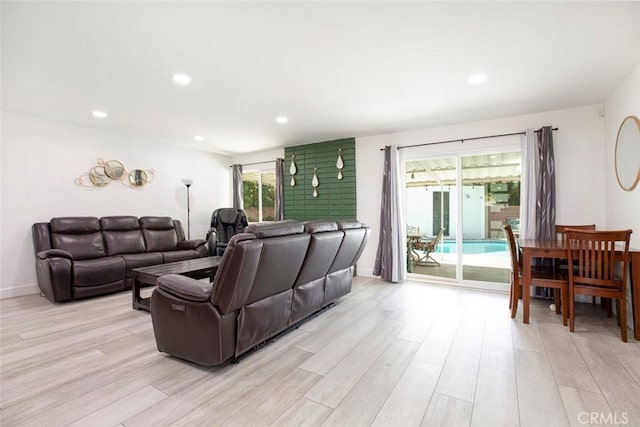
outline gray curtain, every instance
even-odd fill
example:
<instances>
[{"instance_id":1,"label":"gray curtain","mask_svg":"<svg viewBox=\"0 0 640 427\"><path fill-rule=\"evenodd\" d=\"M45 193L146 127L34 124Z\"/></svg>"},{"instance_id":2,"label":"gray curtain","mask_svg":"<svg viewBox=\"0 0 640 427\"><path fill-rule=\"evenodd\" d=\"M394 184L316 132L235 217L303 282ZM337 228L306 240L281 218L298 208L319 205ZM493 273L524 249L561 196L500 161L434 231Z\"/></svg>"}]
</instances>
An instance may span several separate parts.
<instances>
[{"instance_id":1,"label":"gray curtain","mask_svg":"<svg viewBox=\"0 0 640 427\"><path fill-rule=\"evenodd\" d=\"M275 220L280 221L284 219L284 158L276 158L275 179Z\"/></svg>"},{"instance_id":2,"label":"gray curtain","mask_svg":"<svg viewBox=\"0 0 640 427\"><path fill-rule=\"evenodd\" d=\"M233 207L235 208L244 209L243 196L242 166L243 165L238 164L232 165L232 169L233 199Z\"/></svg>"},{"instance_id":3,"label":"gray curtain","mask_svg":"<svg viewBox=\"0 0 640 427\"><path fill-rule=\"evenodd\" d=\"M400 173L397 146L385 146L385 153L380 220L380 234L373 274L391 282L400 282L406 280L406 251L404 219L401 209Z\"/></svg>"},{"instance_id":4,"label":"gray curtain","mask_svg":"<svg viewBox=\"0 0 640 427\"><path fill-rule=\"evenodd\" d=\"M536 199L536 223L535 238L539 240L556 240L555 225L555 167L553 145L552 129L549 125L540 129L537 133L537 163L538 169ZM552 291L548 288L536 288L536 294L547 298L552 298ZM554 260L549 258L541 258L536 261L538 265L546 267L552 267Z\"/></svg>"},{"instance_id":5,"label":"gray curtain","mask_svg":"<svg viewBox=\"0 0 640 427\"><path fill-rule=\"evenodd\" d=\"M538 131L538 162L539 170L537 182L536 221L536 234L534 238L548 240L556 238L555 229L555 211L556 205L555 196L555 168L553 146L552 128L549 126L545 126Z\"/></svg>"}]
</instances>

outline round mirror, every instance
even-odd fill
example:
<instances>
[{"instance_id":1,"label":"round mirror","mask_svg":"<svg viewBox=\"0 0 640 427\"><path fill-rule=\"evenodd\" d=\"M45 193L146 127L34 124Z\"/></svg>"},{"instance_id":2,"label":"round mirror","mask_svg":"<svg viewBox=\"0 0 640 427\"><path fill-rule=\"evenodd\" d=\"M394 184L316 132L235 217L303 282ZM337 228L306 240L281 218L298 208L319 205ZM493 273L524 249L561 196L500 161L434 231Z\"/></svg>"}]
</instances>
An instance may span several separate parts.
<instances>
[{"instance_id":1,"label":"round mirror","mask_svg":"<svg viewBox=\"0 0 640 427\"><path fill-rule=\"evenodd\" d=\"M624 119L619 129L616 141L615 156L615 167L617 179L621 187L625 190L630 191L634 189L640 180L640 120L634 116L629 116Z\"/></svg>"},{"instance_id":2,"label":"round mirror","mask_svg":"<svg viewBox=\"0 0 640 427\"><path fill-rule=\"evenodd\" d=\"M106 174L105 167L101 166L95 166L89 171L88 175L91 182L94 186L101 187L106 185L111 182L111 178Z\"/></svg>"},{"instance_id":3,"label":"round mirror","mask_svg":"<svg viewBox=\"0 0 640 427\"><path fill-rule=\"evenodd\" d=\"M121 179L125 171L124 167L122 163L116 160L108 160L104 165L104 170L107 176L113 180Z\"/></svg>"},{"instance_id":4,"label":"round mirror","mask_svg":"<svg viewBox=\"0 0 640 427\"><path fill-rule=\"evenodd\" d=\"M141 187L145 185L147 183L148 179L147 173L143 170L139 169L134 169L136 170L132 170L129 174L129 179L131 186L136 187Z\"/></svg>"}]
</instances>

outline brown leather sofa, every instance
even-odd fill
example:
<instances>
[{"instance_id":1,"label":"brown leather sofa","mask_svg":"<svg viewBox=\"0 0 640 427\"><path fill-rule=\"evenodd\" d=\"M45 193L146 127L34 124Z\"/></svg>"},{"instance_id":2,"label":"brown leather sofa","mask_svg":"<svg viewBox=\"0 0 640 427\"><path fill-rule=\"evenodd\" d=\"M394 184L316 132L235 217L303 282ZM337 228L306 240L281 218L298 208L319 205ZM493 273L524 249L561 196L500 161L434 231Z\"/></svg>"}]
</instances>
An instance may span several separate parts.
<instances>
[{"instance_id":1,"label":"brown leather sofa","mask_svg":"<svg viewBox=\"0 0 640 427\"><path fill-rule=\"evenodd\" d=\"M131 288L134 280L134 268L195 258L206 256L208 251L204 240L185 240L184 233L181 223L168 217L157 217L113 216L100 218L92 217L75 217L53 218L49 223L37 223L32 226L33 239L36 256L36 269L38 285L43 294L52 302L58 302L102 295Z\"/></svg>"},{"instance_id":2,"label":"brown leather sofa","mask_svg":"<svg viewBox=\"0 0 640 427\"><path fill-rule=\"evenodd\" d=\"M293 221L282 221L273 223L249 225L244 233L236 235L230 240L213 283L206 283L177 275L160 276L151 299L151 316L158 350L206 366L218 365L232 358L236 358L261 343L302 320L350 292L354 267L366 244L371 229L357 221L319 221L304 223Z\"/></svg>"}]
</instances>

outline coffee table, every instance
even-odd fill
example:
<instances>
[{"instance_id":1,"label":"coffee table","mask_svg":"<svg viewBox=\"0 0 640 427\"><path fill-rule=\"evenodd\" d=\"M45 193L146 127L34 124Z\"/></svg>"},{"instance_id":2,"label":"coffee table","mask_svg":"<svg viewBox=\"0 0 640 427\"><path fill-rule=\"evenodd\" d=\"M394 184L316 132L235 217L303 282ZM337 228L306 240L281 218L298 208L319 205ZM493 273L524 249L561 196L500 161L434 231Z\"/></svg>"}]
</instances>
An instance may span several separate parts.
<instances>
[{"instance_id":1,"label":"coffee table","mask_svg":"<svg viewBox=\"0 0 640 427\"><path fill-rule=\"evenodd\" d=\"M197 279L209 278L212 282L216 272L222 260L222 256L213 256L169 263L136 268L132 270L135 274L135 278L132 291L132 303L133 309L150 311L150 298L141 298L140 291L142 285L155 285L157 279L161 276L169 274L178 274Z\"/></svg>"}]
</instances>

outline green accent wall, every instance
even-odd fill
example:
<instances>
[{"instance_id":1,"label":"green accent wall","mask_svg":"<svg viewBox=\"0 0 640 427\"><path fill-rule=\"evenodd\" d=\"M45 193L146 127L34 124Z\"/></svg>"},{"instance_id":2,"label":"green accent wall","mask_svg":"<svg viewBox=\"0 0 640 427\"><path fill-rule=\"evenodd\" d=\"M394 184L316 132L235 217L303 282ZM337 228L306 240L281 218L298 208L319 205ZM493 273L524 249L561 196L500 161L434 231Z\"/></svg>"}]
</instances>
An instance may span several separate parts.
<instances>
[{"instance_id":1,"label":"green accent wall","mask_svg":"<svg viewBox=\"0 0 640 427\"><path fill-rule=\"evenodd\" d=\"M355 137L337 140L322 142L285 148L285 170L284 215L285 219L294 219L300 221L330 219L356 219L356 176L355 153ZM336 164L340 147L342 150L342 156L344 164L342 181L337 179L338 171ZM295 154L295 161L297 172L294 176L296 184L293 188L290 184L291 178L290 170L292 154ZM319 184L317 188L318 198L313 198L313 188L311 184L315 167L318 167L317 173Z\"/></svg>"}]
</instances>

